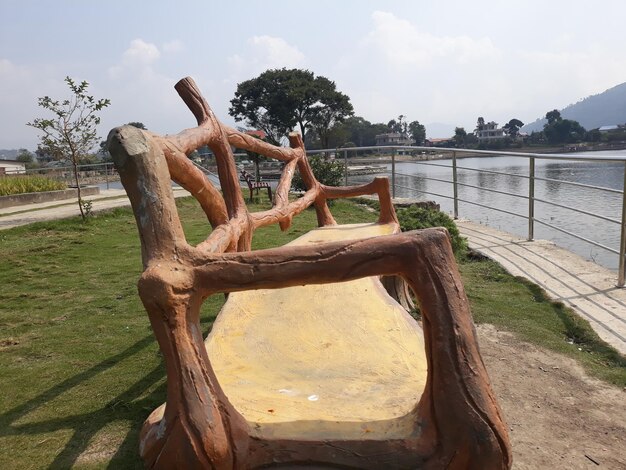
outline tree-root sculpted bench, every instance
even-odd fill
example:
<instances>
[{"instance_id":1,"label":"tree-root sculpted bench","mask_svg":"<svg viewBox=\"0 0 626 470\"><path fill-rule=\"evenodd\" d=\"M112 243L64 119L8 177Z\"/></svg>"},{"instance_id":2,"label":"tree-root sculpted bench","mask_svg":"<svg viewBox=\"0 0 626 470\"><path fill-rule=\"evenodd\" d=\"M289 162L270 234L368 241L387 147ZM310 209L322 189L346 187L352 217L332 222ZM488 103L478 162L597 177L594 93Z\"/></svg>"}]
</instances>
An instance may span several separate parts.
<instances>
[{"instance_id":1,"label":"tree-root sculpted bench","mask_svg":"<svg viewBox=\"0 0 626 470\"><path fill-rule=\"evenodd\" d=\"M364 186L329 187L317 182L309 166L300 134L289 135L290 148L276 147L220 124L190 78L178 82L177 91L198 120L198 126L170 136L161 136L126 125L111 131L108 144L133 207L141 241L144 271L138 287L164 358L167 374L167 402L150 414L142 430L140 452L147 467L167 469L340 468L390 469L439 468L503 469L511 466L511 452L506 429L481 358L467 302L446 231L438 228L400 234L386 179L378 178ZM285 163L272 210L247 212L230 146L252 151ZM281 248L250 251L254 229L277 222L285 230L294 216L313 204L320 227ZM205 240L193 247L186 242L174 201L171 179L197 198L213 229ZM326 204L327 199L378 193L381 208L378 224L337 225ZM382 288L381 276L401 276L417 297L422 314L422 327ZM191 163L185 155L206 144L216 155L221 193ZM214 293L230 293L206 341L201 335L199 312L202 302ZM303 197L290 201L287 194L296 168L308 188Z\"/></svg>"}]
</instances>

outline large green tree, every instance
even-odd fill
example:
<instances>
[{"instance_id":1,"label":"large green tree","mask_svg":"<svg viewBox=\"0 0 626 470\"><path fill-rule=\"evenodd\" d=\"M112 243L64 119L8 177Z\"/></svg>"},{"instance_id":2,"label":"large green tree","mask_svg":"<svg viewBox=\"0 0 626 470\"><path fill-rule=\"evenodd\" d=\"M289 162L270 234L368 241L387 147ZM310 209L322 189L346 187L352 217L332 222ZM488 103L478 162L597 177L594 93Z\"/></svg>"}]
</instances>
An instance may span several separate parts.
<instances>
[{"instance_id":1,"label":"large green tree","mask_svg":"<svg viewBox=\"0 0 626 470\"><path fill-rule=\"evenodd\" d=\"M415 146L419 146L423 145L426 137L426 131L425 126L419 123L419 121L413 121L407 125L412 138L415 142Z\"/></svg>"},{"instance_id":2,"label":"large green tree","mask_svg":"<svg viewBox=\"0 0 626 470\"><path fill-rule=\"evenodd\" d=\"M453 138L457 147L461 147L464 144L468 134L467 133L463 127L456 127L455 129L455 133Z\"/></svg>"},{"instance_id":3,"label":"large green tree","mask_svg":"<svg viewBox=\"0 0 626 470\"><path fill-rule=\"evenodd\" d=\"M554 110L547 112L545 118L548 122L548 124L551 124L558 121L562 119L560 112L558 110L554 109Z\"/></svg>"},{"instance_id":4,"label":"large green tree","mask_svg":"<svg viewBox=\"0 0 626 470\"><path fill-rule=\"evenodd\" d=\"M346 131L346 142L349 141L355 143L355 145L361 147L374 145L374 141L373 137L374 135L371 130L372 123L359 116L352 116L345 119L340 125Z\"/></svg>"},{"instance_id":5,"label":"large green tree","mask_svg":"<svg viewBox=\"0 0 626 470\"><path fill-rule=\"evenodd\" d=\"M110 104L110 99L96 99L87 93L89 85L87 81L77 82L67 76L65 80L71 92L69 99L57 100L45 96L38 99L38 105L48 111L53 116L48 118L38 118L26 124L41 131L40 139L41 143L38 149L58 160L69 160L72 165L77 192L78 203L82 219L86 218L85 208L88 205L83 203L78 174L78 165L82 162L87 160L91 150L98 142L96 128L100 121L99 112Z\"/></svg>"},{"instance_id":6,"label":"large green tree","mask_svg":"<svg viewBox=\"0 0 626 470\"><path fill-rule=\"evenodd\" d=\"M548 143L553 144L558 144L579 142L585 139L586 131L577 121L562 118L558 110L552 110L546 114L547 123L544 126L543 132Z\"/></svg>"},{"instance_id":7,"label":"large green tree","mask_svg":"<svg viewBox=\"0 0 626 470\"><path fill-rule=\"evenodd\" d=\"M397 119L391 119L387 124L390 132L402 134L407 134L408 127L406 120L406 116L401 114Z\"/></svg>"},{"instance_id":8,"label":"large green tree","mask_svg":"<svg viewBox=\"0 0 626 470\"><path fill-rule=\"evenodd\" d=\"M519 129L525 124L523 122L519 120L514 118L515 119L511 119L508 123L503 126L503 128L511 137L511 138L515 139L519 133Z\"/></svg>"},{"instance_id":9,"label":"large green tree","mask_svg":"<svg viewBox=\"0 0 626 470\"><path fill-rule=\"evenodd\" d=\"M264 131L268 141L278 145L284 135L298 125L301 133L304 137L308 129L315 130L323 144L328 142L329 130L337 123L354 113L348 96L336 90L336 84L324 76L315 77L314 73L307 70L282 68L267 70L255 78L239 83L228 113L239 121L243 121L248 126Z\"/></svg>"}]
</instances>

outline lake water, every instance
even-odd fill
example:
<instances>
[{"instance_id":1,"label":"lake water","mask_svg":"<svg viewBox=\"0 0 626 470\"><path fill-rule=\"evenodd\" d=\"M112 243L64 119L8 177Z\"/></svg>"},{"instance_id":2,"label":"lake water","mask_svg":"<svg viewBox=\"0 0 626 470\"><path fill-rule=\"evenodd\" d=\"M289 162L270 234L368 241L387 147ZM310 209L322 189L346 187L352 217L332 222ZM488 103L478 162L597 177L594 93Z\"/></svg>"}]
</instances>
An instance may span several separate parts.
<instances>
[{"instance_id":1,"label":"lake water","mask_svg":"<svg viewBox=\"0 0 626 470\"><path fill-rule=\"evenodd\" d=\"M509 176L459 169L457 173L459 183L502 191L528 197L528 179L513 175L529 175L529 161L525 158L504 156L500 157L482 157L458 159L456 166L509 173ZM435 178L443 180L452 180L451 160L439 160L423 163L396 163L396 196L429 199L437 202L443 211L452 214L454 200L429 194L423 192L452 196L452 184L424 179ZM544 160L537 160L535 166L535 177L574 182L621 190L624 179L624 162L587 162ZM622 198L620 194L573 186L557 182L535 181L535 197L608 217L620 221ZM535 218L617 250L620 242L620 225L562 208L535 201ZM611 269L617 269L619 259L617 255L535 222L534 238L551 240L558 245ZM459 217L464 218L524 237L528 235L528 223L526 219L459 201ZM459 185L458 198L528 216L528 198L510 196ZM586 156L599 157L603 155L626 156L626 151L580 153ZM371 177L352 178L350 183L367 182ZM447 167L429 166L429 162Z\"/></svg>"}]
</instances>

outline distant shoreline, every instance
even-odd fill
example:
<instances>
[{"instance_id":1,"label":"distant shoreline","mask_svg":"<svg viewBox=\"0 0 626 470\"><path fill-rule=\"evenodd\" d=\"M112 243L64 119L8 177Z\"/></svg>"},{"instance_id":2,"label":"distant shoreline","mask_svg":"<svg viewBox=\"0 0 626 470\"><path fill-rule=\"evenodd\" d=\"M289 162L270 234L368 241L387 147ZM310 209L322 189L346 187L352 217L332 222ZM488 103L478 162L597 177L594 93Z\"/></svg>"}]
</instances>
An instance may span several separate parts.
<instances>
[{"instance_id":1,"label":"distant shoreline","mask_svg":"<svg viewBox=\"0 0 626 470\"><path fill-rule=\"evenodd\" d=\"M626 150L626 143L608 145L581 146L553 147L529 147L500 149L491 151L550 154L562 154L571 153L622 150ZM441 151L436 147L432 147L431 153L415 155L395 155L395 162L412 161L426 161L447 159L451 158L451 151ZM375 163L391 163L391 156L390 154L376 156L370 155L364 156L348 157L348 163L372 164ZM491 157L491 155L486 155L475 153L470 149L465 151L456 151L456 158ZM343 160L343 155L336 155L335 160Z\"/></svg>"}]
</instances>

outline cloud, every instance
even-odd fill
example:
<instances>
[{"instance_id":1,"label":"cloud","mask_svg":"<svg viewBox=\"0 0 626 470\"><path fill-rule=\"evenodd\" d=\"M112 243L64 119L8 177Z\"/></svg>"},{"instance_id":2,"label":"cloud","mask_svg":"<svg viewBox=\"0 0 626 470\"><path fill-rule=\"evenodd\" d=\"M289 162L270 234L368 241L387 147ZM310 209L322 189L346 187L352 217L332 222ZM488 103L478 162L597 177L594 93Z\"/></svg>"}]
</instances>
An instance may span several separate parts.
<instances>
[{"instance_id":1,"label":"cloud","mask_svg":"<svg viewBox=\"0 0 626 470\"><path fill-rule=\"evenodd\" d=\"M231 76L227 81L238 81L242 79L257 75L268 69L283 68L300 68L304 66L306 62L306 56L295 46L290 44L282 38L265 35L260 36L253 36L247 40L247 49L244 53L231 55L227 60L231 74Z\"/></svg>"},{"instance_id":2,"label":"cloud","mask_svg":"<svg viewBox=\"0 0 626 470\"><path fill-rule=\"evenodd\" d=\"M508 59L490 38L460 34L455 36L438 34L420 28L416 23L387 12L376 11L371 14L371 29L339 58L333 77L351 97L357 113L372 121L385 122L401 113L421 122L452 122L452 124L469 126L482 111L489 118L499 119L493 114L498 106L503 107L515 96L516 90L501 79L498 71Z\"/></svg>"},{"instance_id":3,"label":"cloud","mask_svg":"<svg viewBox=\"0 0 626 470\"><path fill-rule=\"evenodd\" d=\"M149 64L158 60L161 54L156 45L146 42L141 39L135 39L131 41L130 46L123 54L123 61L128 64Z\"/></svg>"},{"instance_id":4,"label":"cloud","mask_svg":"<svg viewBox=\"0 0 626 470\"><path fill-rule=\"evenodd\" d=\"M372 14L374 29L368 34L363 42L364 46L375 51L393 65L404 66L428 66L438 59L452 60L459 64L467 64L486 59L497 58L502 54L489 38L485 37L476 39L465 35L457 36L437 36L419 29L407 20L399 18L390 12L376 11Z\"/></svg>"},{"instance_id":5,"label":"cloud","mask_svg":"<svg viewBox=\"0 0 626 470\"><path fill-rule=\"evenodd\" d=\"M181 40L177 39L164 43L162 47L162 48L165 53L176 53L181 51L185 49L184 44Z\"/></svg>"},{"instance_id":6,"label":"cloud","mask_svg":"<svg viewBox=\"0 0 626 470\"><path fill-rule=\"evenodd\" d=\"M284 39L280 38L264 35L262 36L254 36L248 42L252 45L255 52L260 53L263 61L270 68L284 67L293 68L299 66L304 62L305 56L297 47L289 45Z\"/></svg>"},{"instance_id":7,"label":"cloud","mask_svg":"<svg viewBox=\"0 0 626 470\"><path fill-rule=\"evenodd\" d=\"M152 72L152 64L156 63L161 56L161 53L155 44L147 42L142 39L135 39L130 42L129 47L123 53L120 62L108 68L109 77L113 79L120 79L130 73L135 74L139 73L144 74Z\"/></svg>"}]
</instances>

